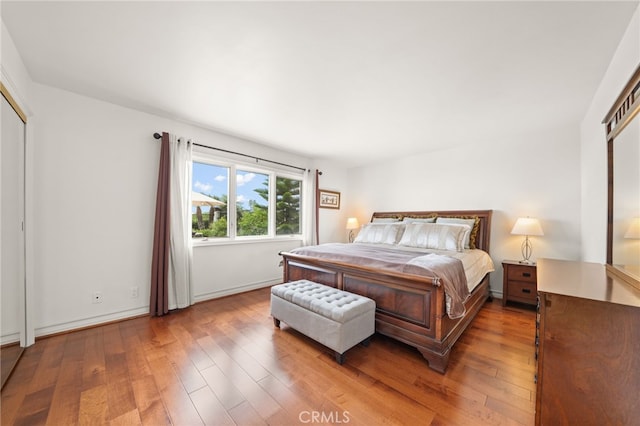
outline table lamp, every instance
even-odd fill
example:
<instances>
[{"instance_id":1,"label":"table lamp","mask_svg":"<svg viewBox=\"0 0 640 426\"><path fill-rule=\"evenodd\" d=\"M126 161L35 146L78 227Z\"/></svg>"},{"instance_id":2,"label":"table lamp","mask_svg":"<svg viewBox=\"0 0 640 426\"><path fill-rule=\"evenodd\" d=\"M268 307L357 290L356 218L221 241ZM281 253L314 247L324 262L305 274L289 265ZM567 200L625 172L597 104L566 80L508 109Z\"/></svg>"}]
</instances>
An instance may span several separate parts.
<instances>
[{"instance_id":1,"label":"table lamp","mask_svg":"<svg viewBox=\"0 0 640 426\"><path fill-rule=\"evenodd\" d=\"M528 264L533 263L529 260L532 253L532 245L529 239L529 236L544 236L543 231L539 222L536 218L525 217L527 218L518 218L511 232L512 235L524 235L525 237L521 247L523 259L520 263Z\"/></svg>"},{"instance_id":2,"label":"table lamp","mask_svg":"<svg viewBox=\"0 0 640 426\"><path fill-rule=\"evenodd\" d=\"M349 230L349 242L351 243L353 242L355 237L354 230L359 228L359 223L357 218L353 217L347 219L346 229Z\"/></svg>"},{"instance_id":3,"label":"table lamp","mask_svg":"<svg viewBox=\"0 0 640 426\"><path fill-rule=\"evenodd\" d=\"M627 231L624 235L624 238L633 239L640 239L640 217L636 217L634 218L633 218L629 227Z\"/></svg>"}]
</instances>

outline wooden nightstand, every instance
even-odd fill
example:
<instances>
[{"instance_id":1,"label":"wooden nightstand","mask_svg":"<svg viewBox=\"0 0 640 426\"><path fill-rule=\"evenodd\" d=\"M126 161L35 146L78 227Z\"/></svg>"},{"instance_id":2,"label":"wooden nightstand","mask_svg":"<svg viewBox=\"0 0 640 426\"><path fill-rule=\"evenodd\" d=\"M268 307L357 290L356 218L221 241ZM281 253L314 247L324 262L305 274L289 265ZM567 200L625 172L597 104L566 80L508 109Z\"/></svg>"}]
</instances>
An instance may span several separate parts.
<instances>
[{"instance_id":1,"label":"wooden nightstand","mask_svg":"<svg viewBox=\"0 0 640 426\"><path fill-rule=\"evenodd\" d=\"M503 291L502 306L506 305L507 301L511 301L533 305L537 305L537 269L535 264L525 264L510 260L506 260L502 262L503 268Z\"/></svg>"}]
</instances>

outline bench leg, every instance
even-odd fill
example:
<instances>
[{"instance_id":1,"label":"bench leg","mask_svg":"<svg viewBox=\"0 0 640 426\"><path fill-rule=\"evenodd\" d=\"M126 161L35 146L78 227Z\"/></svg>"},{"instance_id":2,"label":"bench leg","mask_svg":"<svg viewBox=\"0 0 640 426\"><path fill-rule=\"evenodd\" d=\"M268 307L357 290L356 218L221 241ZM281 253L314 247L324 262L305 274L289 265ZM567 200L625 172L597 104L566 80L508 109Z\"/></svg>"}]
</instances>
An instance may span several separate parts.
<instances>
[{"instance_id":1,"label":"bench leg","mask_svg":"<svg viewBox=\"0 0 640 426\"><path fill-rule=\"evenodd\" d=\"M280 328L280 320L274 317L273 319L274 325L275 327Z\"/></svg>"},{"instance_id":2,"label":"bench leg","mask_svg":"<svg viewBox=\"0 0 640 426\"><path fill-rule=\"evenodd\" d=\"M371 339L371 336L367 338L361 342L362 345L366 347L368 347L370 343Z\"/></svg>"},{"instance_id":3,"label":"bench leg","mask_svg":"<svg viewBox=\"0 0 640 426\"><path fill-rule=\"evenodd\" d=\"M343 365L345 356L344 353L340 354L336 352L335 355L336 362L341 365Z\"/></svg>"}]
</instances>

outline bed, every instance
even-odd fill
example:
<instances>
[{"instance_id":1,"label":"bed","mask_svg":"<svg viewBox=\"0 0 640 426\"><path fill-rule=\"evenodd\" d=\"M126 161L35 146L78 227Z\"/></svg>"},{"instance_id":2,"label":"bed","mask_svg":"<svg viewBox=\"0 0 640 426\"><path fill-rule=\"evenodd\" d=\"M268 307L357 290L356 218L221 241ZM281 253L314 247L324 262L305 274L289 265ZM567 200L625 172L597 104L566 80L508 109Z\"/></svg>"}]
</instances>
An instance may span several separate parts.
<instances>
[{"instance_id":1,"label":"bed","mask_svg":"<svg viewBox=\"0 0 640 426\"><path fill-rule=\"evenodd\" d=\"M376 332L415 347L427 361L430 368L441 373L445 372L453 345L469 325L489 296L489 273L494 270L489 253L492 210L453 211L375 212L369 224L364 225L353 244L323 244L295 249L288 252L282 252L284 282L306 279L371 298L376 302ZM464 273L464 286L455 281Z\"/></svg>"}]
</instances>

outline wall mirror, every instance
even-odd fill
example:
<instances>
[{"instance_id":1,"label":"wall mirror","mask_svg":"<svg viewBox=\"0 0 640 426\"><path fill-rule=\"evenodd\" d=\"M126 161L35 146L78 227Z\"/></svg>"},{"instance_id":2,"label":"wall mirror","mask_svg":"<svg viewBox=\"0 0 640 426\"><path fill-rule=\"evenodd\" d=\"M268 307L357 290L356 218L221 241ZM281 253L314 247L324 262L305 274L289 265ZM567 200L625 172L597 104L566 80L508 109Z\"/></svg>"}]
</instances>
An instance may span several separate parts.
<instances>
[{"instance_id":1,"label":"wall mirror","mask_svg":"<svg viewBox=\"0 0 640 426\"><path fill-rule=\"evenodd\" d=\"M640 67L639 65L604 120L607 135L608 169L608 212L607 235L607 271L640 289L640 93Z\"/></svg>"}]
</instances>

